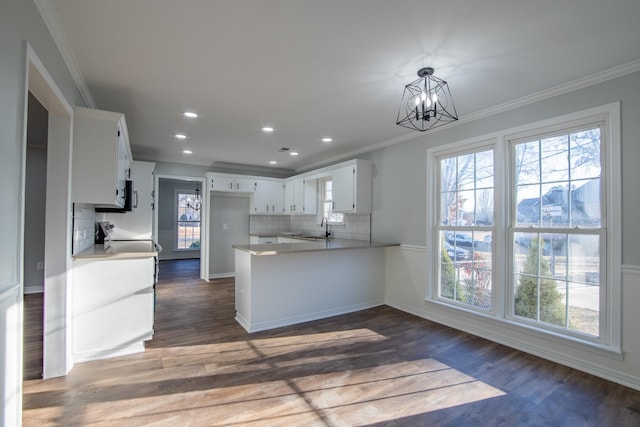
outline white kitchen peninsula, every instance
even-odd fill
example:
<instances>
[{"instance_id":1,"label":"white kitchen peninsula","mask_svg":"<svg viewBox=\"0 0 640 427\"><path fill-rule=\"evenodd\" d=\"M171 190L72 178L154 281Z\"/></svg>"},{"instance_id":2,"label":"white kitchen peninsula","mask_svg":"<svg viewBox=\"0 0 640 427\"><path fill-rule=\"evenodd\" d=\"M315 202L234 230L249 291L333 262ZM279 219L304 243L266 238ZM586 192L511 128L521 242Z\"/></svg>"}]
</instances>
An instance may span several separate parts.
<instances>
[{"instance_id":1,"label":"white kitchen peninsula","mask_svg":"<svg viewBox=\"0 0 640 427\"><path fill-rule=\"evenodd\" d=\"M249 332L255 332L333 316L361 310L384 304L385 258L385 248L396 244L337 239L295 243L235 245L235 265L236 269L235 288L236 320Z\"/></svg>"}]
</instances>

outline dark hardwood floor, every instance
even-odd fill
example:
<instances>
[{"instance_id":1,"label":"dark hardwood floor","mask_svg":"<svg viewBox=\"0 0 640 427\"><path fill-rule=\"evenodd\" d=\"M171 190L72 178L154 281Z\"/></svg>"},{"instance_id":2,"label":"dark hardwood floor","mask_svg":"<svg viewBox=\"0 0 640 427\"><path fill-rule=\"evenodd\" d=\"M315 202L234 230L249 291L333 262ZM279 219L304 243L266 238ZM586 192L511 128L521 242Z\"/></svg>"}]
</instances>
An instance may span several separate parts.
<instances>
[{"instance_id":1,"label":"dark hardwood floor","mask_svg":"<svg viewBox=\"0 0 640 427\"><path fill-rule=\"evenodd\" d=\"M538 426L640 426L640 392L583 373L405 313L385 306L337 317L249 335L234 320L234 283L229 279L205 282L198 279L197 262L191 261L162 262L157 293L155 335L144 353L76 365L66 378L24 381L24 426L144 426Z\"/></svg>"},{"instance_id":2,"label":"dark hardwood floor","mask_svg":"<svg viewBox=\"0 0 640 427\"><path fill-rule=\"evenodd\" d=\"M24 344L23 351L23 377L25 380L42 379L43 363L43 315L44 293L37 293L33 294L24 294L24 311L23 340Z\"/></svg>"}]
</instances>

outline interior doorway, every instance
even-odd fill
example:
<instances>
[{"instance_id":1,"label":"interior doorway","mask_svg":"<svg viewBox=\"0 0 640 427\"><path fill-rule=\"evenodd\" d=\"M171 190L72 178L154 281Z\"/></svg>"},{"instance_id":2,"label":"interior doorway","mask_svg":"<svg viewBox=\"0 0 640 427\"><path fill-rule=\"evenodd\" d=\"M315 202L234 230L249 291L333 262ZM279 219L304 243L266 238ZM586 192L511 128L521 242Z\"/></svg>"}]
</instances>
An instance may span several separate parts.
<instances>
[{"instance_id":1,"label":"interior doorway","mask_svg":"<svg viewBox=\"0 0 640 427\"><path fill-rule=\"evenodd\" d=\"M163 248L159 260L202 259L203 216L205 209L203 195L204 180L200 178L165 176L160 175L156 177L156 185L155 234L157 241Z\"/></svg>"},{"instance_id":2,"label":"interior doorway","mask_svg":"<svg viewBox=\"0 0 640 427\"><path fill-rule=\"evenodd\" d=\"M23 376L25 380L42 378L43 372L43 327L45 236L46 212L47 140L48 134L48 112L30 91L28 95L25 176L25 187L23 265L24 320L23 327Z\"/></svg>"}]
</instances>

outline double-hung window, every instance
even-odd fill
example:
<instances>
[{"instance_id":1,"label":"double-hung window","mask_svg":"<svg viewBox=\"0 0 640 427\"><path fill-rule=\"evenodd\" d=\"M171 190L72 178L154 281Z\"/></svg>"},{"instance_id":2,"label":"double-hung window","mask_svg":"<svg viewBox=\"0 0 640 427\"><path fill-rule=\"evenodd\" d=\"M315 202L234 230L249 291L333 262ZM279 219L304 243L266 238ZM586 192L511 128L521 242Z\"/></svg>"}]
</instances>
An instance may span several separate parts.
<instances>
[{"instance_id":1,"label":"double-hung window","mask_svg":"<svg viewBox=\"0 0 640 427\"><path fill-rule=\"evenodd\" d=\"M453 307L481 313L528 329L619 353L620 346L620 230L619 225L620 191L619 106L612 104L499 133L481 141L462 142L428 150L428 164L432 171L428 199L436 202L428 214L430 253L429 264L433 272L429 297L433 301Z\"/></svg>"},{"instance_id":2,"label":"double-hung window","mask_svg":"<svg viewBox=\"0 0 640 427\"><path fill-rule=\"evenodd\" d=\"M512 197L512 225L509 229L509 239L513 244L511 253L513 269L511 283L513 290L513 313L518 320L548 327L553 327L597 337L600 333L601 273L606 264L605 229L601 187L602 183L602 143L604 123L594 122L571 128L561 129L550 133L519 138L510 141L511 165L514 182Z\"/></svg>"},{"instance_id":3,"label":"double-hung window","mask_svg":"<svg viewBox=\"0 0 640 427\"><path fill-rule=\"evenodd\" d=\"M438 296L451 302L485 310L492 309L492 285L493 279L492 252L494 213L494 154L492 148L483 147L479 149L465 150L440 157L438 163L440 177L439 196L440 202L438 232L437 237L439 265L440 270Z\"/></svg>"}]
</instances>

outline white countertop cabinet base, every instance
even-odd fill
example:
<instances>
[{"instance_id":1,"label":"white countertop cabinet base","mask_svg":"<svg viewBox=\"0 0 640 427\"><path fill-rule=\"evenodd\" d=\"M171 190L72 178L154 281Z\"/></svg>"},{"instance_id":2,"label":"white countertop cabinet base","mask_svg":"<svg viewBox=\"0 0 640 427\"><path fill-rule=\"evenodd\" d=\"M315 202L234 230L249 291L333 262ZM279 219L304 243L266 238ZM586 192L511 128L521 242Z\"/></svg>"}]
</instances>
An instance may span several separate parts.
<instances>
[{"instance_id":1,"label":"white countertop cabinet base","mask_svg":"<svg viewBox=\"0 0 640 427\"><path fill-rule=\"evenodd\" d=\"M72 300L73 344L74 362L80 362L101 359L135 353L144 351L144 341L151 339L153 335L154 303L154 259L150 257L129 259L74 259L73 264L73 289Z\"/></svg>"},{"instance_id":2,"label":"white countertop cabinet base","mask_svg":"<svg viewBox=\"0 0 640 427\"><path fill-rule=\"evenodd\" d=\"M236 319L240 325L249 332L255 332L333 316L366 309L384 304L385 256L385 248L364 248L360 249L297 252L272 255L254 255L242 250L235 250L236 281L235 285Z\"/></svg>"}]
</instances>

